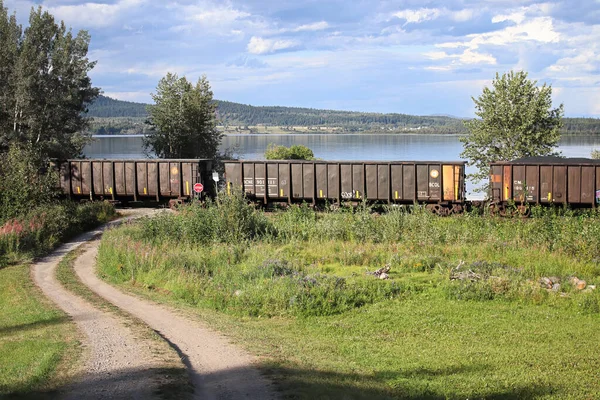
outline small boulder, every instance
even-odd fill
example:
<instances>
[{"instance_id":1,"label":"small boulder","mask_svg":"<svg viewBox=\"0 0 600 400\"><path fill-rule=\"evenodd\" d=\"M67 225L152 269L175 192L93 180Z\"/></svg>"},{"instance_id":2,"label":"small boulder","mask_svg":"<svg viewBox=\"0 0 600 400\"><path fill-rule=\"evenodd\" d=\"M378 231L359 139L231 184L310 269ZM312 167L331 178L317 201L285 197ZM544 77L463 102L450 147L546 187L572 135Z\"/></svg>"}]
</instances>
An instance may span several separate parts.
<instances>
[{"instance_id":1,"label":"small boulder","mask_svg":"<svg viewBox=\"0 0 600 400\"><path fill-rule=\"evenodd\" d=\"M554 276L547 278L554 284L559 284L560 282L560 278L555 276Z\"/></svg>"},{"instance_id":2,"label":"small boulder","mask_svg":"<svg viewBox=\"0 0 600 400\"><path fill-rule=\"evenodd\" d=\"M540 278L539 282L542 287L548 289L552 289L553 285L553 283L551 279L547 277L544 277Z\"/></svg>"},{"instance_id":3,"label":"small boulder","mask_svg":"<svg viewBox=\"0 0 600 400\"><path fill-rule=\"evenodd\" d=\"M577 290L581 290L585 289L587 285L585 280L579 280L576 285Z\"/></svg>"},{"instance_id":4,"label":"small boulder","mask_svg":"<svg viewBox=\"0 0 600 400\"><path fill-rule=\"evenodd\" d=\"M560 291L561 285L559 283L555 283L555 285L554 283L551 290L554 292L558 292Z\"/></svg>"},{"instance_id":5,"label":"small boulder","mask_svg":"<svg viewBox=\"0 0 600 400\"><path fill-rule=\"evenodd\" d=\"M389 279L389 275L386 273L381 273L379 276L379 278L383 280L388 279Z\"/></svg>"}]
</instances>

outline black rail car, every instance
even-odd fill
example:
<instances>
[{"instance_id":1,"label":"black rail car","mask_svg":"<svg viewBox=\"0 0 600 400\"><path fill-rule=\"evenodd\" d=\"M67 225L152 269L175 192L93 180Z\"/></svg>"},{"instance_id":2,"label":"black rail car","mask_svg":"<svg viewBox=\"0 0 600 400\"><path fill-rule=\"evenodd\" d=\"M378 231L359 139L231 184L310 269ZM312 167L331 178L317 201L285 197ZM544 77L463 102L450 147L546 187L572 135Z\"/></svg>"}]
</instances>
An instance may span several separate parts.
<instances>
[{"instance_id":1,"label":"black rail car","mask_svg":"<svg viewBox=\"0 0 600 400\"><path fill-rule=\"evenodd\" d=\"M191 199L194 195L194 184L201 183L211 195L213 185L206 184L211 182L208 174L212 171L212 160L202 159L154 159L132 160L84 159L82 160L70 160L60 165L60 184L63 191L67 196L77 199L104 199L123 202L137 201L178 202Z\"/></svg>"},{"instance_id":2,"label":"black rail car","mask_svg":"<svg viewBox=\"0 0 600 400\"><path fill-rule=\"evenodd\" d=\"M576 208L594 208L600 206L600 160L582 158L532 157L506 162L491 163L491 207L496 209L502 214L507 212L507 204L513 202L518 205L518 210L523 213L529 212L524 204L540 204L544 205L557 204L564 204Z\"/></svg>"},{"instance_id":3,"label":"black rail car","mask_svg":"<svg viewBox=\"0 0 600 400\"><path fill-rule=\"evenodd\" d=\"M225 161L225 180L229 191L233 187L240 187L250 199L263 202L265 204L281 202L291 203L304 201L314 203L328 201L338 203L345 201L368 201L395 204L412 204L416 202L426 204L432 211L442 214L462 212L465 202L465 162L415 161L393 161L389 162L377 161L289 161L277 160L275 161Z\"/></svg>"}]
</instances>

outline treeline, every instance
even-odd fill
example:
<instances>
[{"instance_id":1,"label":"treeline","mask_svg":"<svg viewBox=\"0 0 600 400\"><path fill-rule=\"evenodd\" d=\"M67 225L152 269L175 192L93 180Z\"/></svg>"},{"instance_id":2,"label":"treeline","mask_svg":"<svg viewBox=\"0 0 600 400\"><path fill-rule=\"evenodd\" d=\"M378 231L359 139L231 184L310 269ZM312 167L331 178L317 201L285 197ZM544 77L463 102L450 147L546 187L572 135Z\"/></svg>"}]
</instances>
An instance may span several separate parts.
<instances>
[{"instance_id":1,"label":"treeline","mask_svg":"<svg viewBox=\"0 0 600 400\"><path fill-rule=\"evenodd\" d=\"M563 118L563 127L561 130L561 134L579 134L600 135L600 119L594 118Z\"/></svg>"},{"instance_id":2,"label":"treeline","mask_svg":"<svg viewBox=\"0 0 600 400\"><path fill-rule=\"evenodd\" d=\"M90 117L110 118L119 117L132 117L145 118L148 114L146 108L147 104L117 100L100 95L90 107L87 115Z\"/></svg>"},{"instance_id":3,"label":"treeline","mask_svg":"<svg viewBox=\"0 0 600 400\"><path fill-rule=\"evenodd\" d=\"M462 119L443 116L419 116L393 113L386 114L313 109L309 108L270 106L252 106L226 101L217 101L217 116L220 124L226 127L238 126L243 127L260 125L285 127L292 131L294 127L339 127L338 132L402 132L450 134L455 133L467 133ZM89 108L88 116L94 117L91 126L91 132L95 134L146 134L149 128L145 123L147 116L146 104L116 100L101 95ZM600 134L600 119L590 118L563 118L562 134Z\"/></svg>"},{"instance_id":4,"label":"treeline","mask_svg":"<svg viewBox=\"0 0 600 400\"><path fill-rule=\"evenodd\" d=\"M460 120L448 117L424 116L417 116L402 114L386 114L325 110L306 108L270 106L252 106L225 101L218 101L218 116L221 122L226 125L254 125L261 124L279 126L367 126L371 125L401 127L429 127L453 125L461 124Z\"/></svg>"}]
</instances>

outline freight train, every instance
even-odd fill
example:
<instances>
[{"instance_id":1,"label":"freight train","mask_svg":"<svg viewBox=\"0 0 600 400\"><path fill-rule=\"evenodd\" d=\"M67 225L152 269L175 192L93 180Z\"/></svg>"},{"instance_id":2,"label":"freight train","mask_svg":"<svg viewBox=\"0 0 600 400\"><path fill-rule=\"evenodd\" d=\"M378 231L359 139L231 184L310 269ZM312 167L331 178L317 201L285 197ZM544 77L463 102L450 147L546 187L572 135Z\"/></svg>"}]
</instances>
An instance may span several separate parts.
<instances>
[{"instance_id":1,"label":"freight train","mask_svg":"<svg viewBox=\"0 0 600 400\"><path fill-rule=\"evenodd\" d=\"M465 162L431 161L302 161L298 160L240 161L224 161L224 174L214 174L215 161L207 159L175 159L103 160L70 160L60 166L61 187L66 195L75 199L105 199L117 202L168 202L172 205L216 194L217 181L221 181L228 192L240 188L250 200L265 205L308 202L314 204L326 203L363 202L393 204L421 204L436 214L443 215L459 213L479 203L466 199ZM485 204L491 212L506 215L516 212L522 215L528 215L530 204L565 204L575 208L594 208L600 206L600 160L550 157L537 157L505 162L492 163L490 179L491 197Z\"/></svg>"}]
</instances>

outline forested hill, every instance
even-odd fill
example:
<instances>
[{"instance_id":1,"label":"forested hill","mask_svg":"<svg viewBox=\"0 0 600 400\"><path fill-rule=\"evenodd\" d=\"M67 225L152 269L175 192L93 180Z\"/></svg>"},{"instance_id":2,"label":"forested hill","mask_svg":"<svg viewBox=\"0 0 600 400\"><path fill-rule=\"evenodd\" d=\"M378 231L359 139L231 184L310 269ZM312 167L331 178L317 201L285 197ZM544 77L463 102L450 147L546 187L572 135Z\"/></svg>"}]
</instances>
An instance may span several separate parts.
<instances>
[{"instance_id":1,"label":"forested hill","mask_svg":"<svg viewBox=\"0 0 600 400\"><path fill-rule=\"evenodd\" d=\"M247 105L225 101L217 101L219 124L242 126L266 125L273 126L331 126L342 127L350 129L371 126L414 127L445 127L455 129L460 129L462 125L459 119L441 116L422 117L403 114L384 114L342 111L324 110L305 108L270 106L265 107ZM142 118L147 116L146 104L117 100L104 96L100 96L89 108L88 116L100 118Z\"/></svg>"},{"instance_id":2,"label":"forested hill","mask_svg":"<svg viewBox=\"0 0 600 400\"><path fill-rule=\"evenodd\" d=\"M221 122L227 125L255 125L260 124L286 126L338 126L342 127L381 126L406 127L450 127L457 128L462 122L458 119L440 116L417 116L402 114L385 114L343 111L325 110L306 108L271 106L262 106L258 107L225 101L218 101L218 115Z\"/></svg>"},{"instance_id":3,"label":"forested hill","mask_svg":"<svg viewBox=\"0 0 600 400\"><path fill-rule=\"evenodd\" d=\"M253 106L225 101L217 101L219 122L227 128L232 126L249 127L260 125L286 127L323 127L334 128L336 132L379 132L383 131L437 133L463 133L465 130L461 119L444 116L418 116L403 114L386 114L274 106ZM147 115L146 104L117 100L101 95L89 108L88 116L95 118L92 127L93 133L143 133L143 123ZM586 118L564 118L563 134L600 134L600 119Z\"/></svg>"},{"instance_id":4,"label":"forested hill","mask_svg":"<svg viewBox=\"0 0 600 400\"><path fill-rule=\"evenodd\" d=\"M142 118L147 117L146 104L133 102L123 101L100 95L95 101L95 102L88 107L89 110L87 115L90 117L111 118L119 117Z\"/></svg>"}]
</instances>

